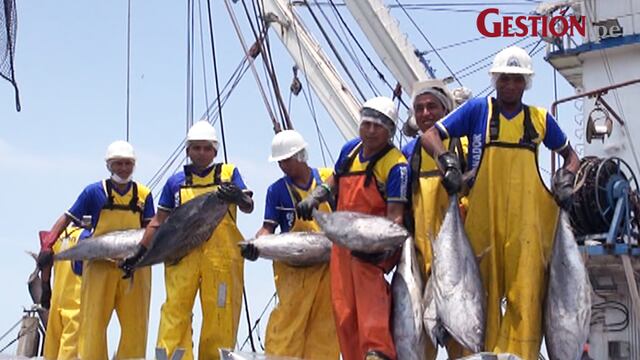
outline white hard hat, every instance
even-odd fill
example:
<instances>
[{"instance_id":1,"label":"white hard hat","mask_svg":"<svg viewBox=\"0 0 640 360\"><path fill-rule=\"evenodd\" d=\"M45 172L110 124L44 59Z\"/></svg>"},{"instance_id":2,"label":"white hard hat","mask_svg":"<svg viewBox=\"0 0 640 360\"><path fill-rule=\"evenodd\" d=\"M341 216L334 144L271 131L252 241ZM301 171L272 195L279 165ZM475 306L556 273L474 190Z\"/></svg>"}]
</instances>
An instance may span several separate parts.
<instances>
[{"instance_id":1,"label":"white hard hat","mask_svg":"<svg viewBox=\"0 0 640 360\"><path fill-rule=\"evenodd\" d=\"M276 134L272 140L271 149L271 154L268 160L271 162L285 160L295 155L307 147L307 144L301 135L296 130L285 130Z\"/></svg>"},{"instance_id":2,"label":"white hard hat","mask_svg":"<svg viewBox=\"0 0 640 360\"><path fill-rule=\"evenodd\" d=\"M115 141L108 146L105 157L105 161L108 161L116 159L130 159L134 161L136 160L135 152L132 145L127 142L123 140Z\"/></svg>"},{"instance_id":3,"label":"white hard hat","mask_svg":"<svg viewBox=\"0 0 640 360\"><path fill-rule=\"evenodd\" d=\"M379 96L366 101L362 106L362 109L372 109L386 116L394 125L397 124L397 118L398 118L395 104L389 97Z\"/></svg>"},{"instance_id":4,"label":"white hard hat","mask_svg":"<svg viewBox=\"0 0 640 360\"><path fill-rule=\"evenodd\" d=\"M431 94L439 100L447 113L453 110L454 104L454 100L453 96L446 86L442 80L436 79L428 79L430 80L421 81L414 84L414 88L412 96L412 102L415 102L416 98L422 95L427 94Z\"/></svg>"},{"instance_id":5,"label":"white hard hat","mask_svg":"<svg viewBox=\"0 0 640 360\"><path fill-rule=\"evenodd\" d=\"M218 140L215 129L209 122L205 120L201 120L192 125L188 132L187 137L187 141L196 141L200 140L212 142L216 151L218 148Z\"/></svg>"},{"instance_id":6,"label":"white hard hat","mask_svg":"<svg viewBox=\"0 0 640 360\"><path fill-rule=\"evenodd\" d=\"M491 74L517 74L528 75L530 76L534 74L531 57L529 55L525 50L517 46L510 46L500 51L495 57L491 68L489 72Z\"/></svg>"}]
</instances>

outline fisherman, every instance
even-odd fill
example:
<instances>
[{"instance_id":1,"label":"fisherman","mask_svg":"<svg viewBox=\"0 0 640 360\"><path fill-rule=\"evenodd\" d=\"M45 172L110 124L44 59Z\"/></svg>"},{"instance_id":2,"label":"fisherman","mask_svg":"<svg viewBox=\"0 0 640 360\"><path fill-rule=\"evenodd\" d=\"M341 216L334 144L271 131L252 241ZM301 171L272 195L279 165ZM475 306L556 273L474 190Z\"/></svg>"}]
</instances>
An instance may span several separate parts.
<instances>
[{"instance_id":1,"label":"fisherman","mask_svg":"<svg viewBox=\"0 0 640 360\"><path fill-rule=\"evenodd\" d=\"M145 358L151 282L151 272L148 267L137 273L132 282L121 279L121 273L115 263L102 260L85 262L83 267L80 308L80 329L78 357L82 359L107 359L107 329L113 310L117 312L121 330L119 346L115 357L118 359ZM131 179L137 161L133 148L127 141L116 141L108 146L105 158L107 168L111 174L110 178L87 186L79 196L71 208L56 221L42 247L38 261L40 269L50 269L53 258L52 248L58 238L71 221L79 223L84 216L92 216L92 236L98 236L111 231L140 228L146 226L155 213L153 200L150 190L145 186Z\"/></svg>"},{"instance_id":2,"label":"fisherman","mask_svg":"<svg viewBox=\"0 0 640 360\"><path fill-rule=\"evenodd\" d=\"M403 223L403 213L407 200L407 163L401 152L391 143L396 130L397 114L393 101L385 97L377 97L364 102L360 114L359 137L346 143L343 147L335 167L335 174L297 205L298 216L306 220L312 219L312 210L331 198L333 192L337 192L337 211L351 211L386 217L399 224ZM399 252L370 254L353 251L333 244L330 265L332 302L342 357L346 360L379 359L396 359L396 352L390 329L391 301L389 285L384 277L397 263Z\"/></svg>"},{"instance_id":3,"label":"fisherman","mask_svg":"<svg viewBox=\"0 0 640 360\"><path fill-rule=\"evenodd\" d=\"M545 291L545 265L549 258L559 206L566 209L571 206L574 177L579 165L579 159L553 117L545 109L522 104L523 92L530 87L534 73L530 56L521 48L513 46L502 50L495 56L490 72L497 97L472 98L421 136L421 143L428 153L435 158L443 175L442 183L449 194L456 194L462 186L461 168L458 158L446 149L441 140L451 137L468 136L470 140L469 163L476 175L471 184L465 228L476 255L486 252L480 263L482 279L488 293L485 350L500 353L506 352L515 354L527 359L537 359L541 341L543 298ZM564 157L564 166L555 173L552 180L553 197L547 190L538 171L537 154L540 143ZM502 313L502 307L506 302L506 310Z\"/></svg>"},{"instance_id":4,"label":"fisherman","mask_svg":"<svg viewBox=\"0 0 640 360\"><path fill-rule=\"evenodd\" d=\"M306 267L294 267L283 262L273 261L274 276L279 302L270 316L266 332L266 354L311 359L339 359L340 352L331 305L329 264L323 264ZM256 236L273 234L279 225L281 232L319 232L320 228L315 221L307 221L296 217L294 208L300 201L316 188L320 186L334 173L330 168L312 168L308 166L307 144L301 135L293 130L284 130L274 136L272 143L270 162L277 162L285 175L270 186L267 192L264 221ZM242 255L249 260L256 260L259 255L257 248L249 243L242 251ZM318 206L321 211L332 212L330 204L325 202Z\"/></svg>"},{"instance_id":5,"label":"fisherman","mask_svg":"<svg viewBox=\"0 0 640 360\"><path fill-rule=\"evenodd\" d=\"M81 277L72 272L72 261L58 261L53 266L54 275L50 309L47 323L43 354L44 358L48 360L70 360L78 358L78 342L80 323L80 315ZM55 254L74 246L83 234L83 228L71 224L64 231L52 249ZM44 240L50 235L46 231L41 236Z\"/></svg>"},{"instance_id":6,"label":"fisherman","mask_svg":"<svg viewBox=\"0 0 640 360\"><path fill-rule=\"evenodd\" d=\"M219 359L218 348L231 348L235 347L243 290L243 270L244 262L238 250L238 242L244 239L236 224L236 205L231 204L224 218L216 228L209 240L189 253L176 264L165 264L166 301L162 307L157 344L157 349L164 350L170 359L176 350L181 349L185 351L183 359L190 360L194 358L193 352L191 320L195 297L199 291L203 316L199 347L199 359ZM205 193L216 191L222 199L235 204L245 213L252 213L253 207L252 192L247 189L237 168L233 164L213 163L219 145L215 130L209 122L203 120L194 124L188 131L186 152L192 163L185 166L183 171L169 177L162 191L157 213L146 230L135 254L124 260L121 266L126 273L130 273L135 265L145 254L157 229L168 217L173 209Z\"/></svg>"},{"instance_id":7,"label":"fisherman","mask_svg":"<svg viewBox=\"0 0 640 360\"><path fill-rule=\"evenodd\" d=\"M403 147L402 151L410 165L410 172L411 206L413 222L407 226L413 230L416 246L421 257L420 266L425 283L431 272L431 263L432 257L430 237L435 237L438 233L449 203L447 191L440 185L440 178L435 160L426 153L419 144L419 138L416 138ZM442 81L433 79L416 83L414 87L412 107L417 126L422 134L428 131L436 122L452 111L455 106L454 98ZM468 144L467 137L451 140L444 140L444 146L463 159ZM454 358L462 356L462 349L450 339L447 346L449 357ZM437 355L437 348L428 340L426 352L426 359L435 359Z\"/></svg>"}]
</instances>

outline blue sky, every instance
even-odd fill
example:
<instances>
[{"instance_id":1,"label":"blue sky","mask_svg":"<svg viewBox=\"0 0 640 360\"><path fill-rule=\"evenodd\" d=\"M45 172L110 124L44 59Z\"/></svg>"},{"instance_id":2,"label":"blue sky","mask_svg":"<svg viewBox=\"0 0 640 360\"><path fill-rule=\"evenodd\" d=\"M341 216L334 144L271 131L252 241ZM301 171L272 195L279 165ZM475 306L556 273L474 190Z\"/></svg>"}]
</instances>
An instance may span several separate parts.
<instances>
[{"instance_id":1,"label":"blue sky","mask_svg":"<svg viewBox=\"0 0 640 360\"><path fill-rule=\"evenodd\" d=\"M15 68L22 104L22 112L15 112L12 88L8 82L0 81L0 180L3 200L0 204L0 243L4 245L0 257L5 296L0 297L0 333L20 318L23 306L30 305L25 281L35 264L23 251L37 249L37 231L49 228L58 216L70 206L85 185L108 176L103 159L106 146L111 142L125 137L126 101L126 47L127 1L61 1L52 2L17 2L18 28ZM182 140L186 130L186 5L184 1L133 1L131 29L130 139L138 155L135 179L146 183ZM281 175L278 165L267 163L273 131L252 75L247 72L223 109L229 161L238 165L247 185L255 191L256 209L252 215L239 215L239 226L245 237L252 237L261 224L266 187ZM411 14L432 43L437 47L479 37L475 24L475 13L415 10ZM228 78L244 55L221 0L212 4L221 82ZM245 266L246 283L253 322L274 293L270 262L261 260ZM514 39L485 39L460 47L442 50L441 54L453 70L459 70L510 43ZM302 95L291 100L291 114L295 128L303 134L310 145L311 165L323 165L315 127ZM536 74L533 87L524 98L529 103L549 107L553 100L552 69L542 59L543 51L535 57ZM162 266L155 266L154 271L148 346L149 355L153 351L164 294ZM284 98L288 100L292 61L271 32L272 52ZM206 109L199 34L195 37L194 110L196 121ZM335 158L344 140L323 110L318 99L314 99L318 122ZM426 42L399 9L393 9L401 27L420 50L428 49ZM477 93L489 84L486 67L461 80ZM210 51L206 45L207 92L211 101L214 91ZM379 67L384 68L358 31L345 8L340 9ZM427 55L438 76L449 75L442 63L431 53ZM252 37L239 2L233 6L240 19L246 39ZM316 38L321 36L305 9L298 9ZM377 79L360 54L364 68L386 96L391 95ZM116 327L112 326L109 333L110 355L114 351L118 336ZM573 90L558 76L560 97L571 95ZM533 5L509 6L504 10L527 12L533 9ZM244 314L237 341L242 342L247 335ZM572 121L561 118L561 125L571 131ZM200 319L197 307L194 329L198 334ZM265 315L259 326L264 330L269 316ZM257 61L258 69L262 75L262 62ZM534 39L526 39L522 44L532 43ZM194 11L198 18L198 2Z\"/></svg>"}]
</instances>

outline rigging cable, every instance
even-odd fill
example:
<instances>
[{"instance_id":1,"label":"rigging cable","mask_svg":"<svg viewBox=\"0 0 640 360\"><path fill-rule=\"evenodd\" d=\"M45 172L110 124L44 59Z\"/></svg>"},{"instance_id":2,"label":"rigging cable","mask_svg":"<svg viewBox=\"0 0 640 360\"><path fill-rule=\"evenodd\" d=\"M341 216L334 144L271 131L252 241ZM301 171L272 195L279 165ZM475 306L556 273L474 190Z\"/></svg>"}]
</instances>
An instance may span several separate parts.
<instances>
[{"instance_id":1,"label":"rigging cable","mask_svg":"<svg viewBox=\"0 0 640 360\"><path fill-rule=\"evenodd\" d=\"M225 5L232 21L235 31L241 43L243 50L248 58L251 58L249 61L250 67L256 81L264 103L266 107L273 125L274 129L276 133L280 131L280 127L271 108L265 93L254 63L253 58L249 52L241 32L237 19L233 10L228 0L223 0L225 1Z\"/></svg>"},{"instance_id":2,"label":"rigging cable","mask_svg":"<svg viewBox=\"0 0 640 360\"><path fill-rule=\"evenodd\" d=\"M276 74L275 68L273 63L268 31L266 25L263 29L264 33L264 41L266 49L266 53L262 51L262 55L269 69L268 73L279 108L283 117L284 129L293 129L292 123L284 103ZM261 6L259 0L255 0L252 2L253 6L253 10L257 20L261 18L259 14L263 15L262 18L263 20L265 15L261 8L265 8L263 1ZM259 22L259 24L265 24Z\"/></svg>"},{"instance_id":3,"label":"rigging cable","mask_svg":"<svg viewBox=\"0 0 640 360\"><path fill-rule=\"evenodd\" d=\"M202 70L203 74L203 84L205 100L205 104L208 106L209 102L208 93L207 80L207 75L205 57L205 52L204 37L203 30L202 11L201 0L198 0L199 22L200 43L201 49Z\"/></svg>"},{"instance_id":4,"label":"rigging cable","mask_svg":"<svg viewBox=\"0 0 640 360\"><path fill-rule=\"evenodd\" d=\"M340 55L337 49L324 29L321 24L315 13L311 8L306 1L304 2L307 3L306 9L307 8L317 26L320 29L321 33L327 42L332 51L336 57L336 58L351 81L356 90L362 99L367 99L356 82L353 76L346 65L344 61ZM333 26L329 23L329 24L333 30ZM326 14L325 17L326 20Z\"/></svg>"},{"instance_id":5,"label":"rigging cable","mask_svg":"<svg viewBox=\"0 0 640 360\"><path fill-rule=\"evenodd\" d=\"M128 142L130 139L130 81L131 55L130 57L131 49L131 0L128 0L127 21L127 55L126 88L126 141Z\"/></svg>"},{"instance_id":6,"label":"rigging cable","mask_svg":"<svg viewBox=\"0 0 640 360\"><path fill-rule=\"evenodd\" d=\"M258 326L262 318L265 314L268 309L271 302L275 300L277 297L277 292L274 292L272 296L264 307L262 311L256 320L255 319L254 325L249 327L249 335L250 334L251 334L257 330L257 326ZM249 340L249 336L248 335L240 347L240 350L242 350Z\"/></svg>"},{"instance_id":7,"label":"rigging cable","mask_svg":"<svg viewBox=\"0 0 640 360\"><path fill-rule=\"evenodd\" d=\"M446 62L436 49L431 42L417 24L408 12L402 5L399 0L395 0L409 20L414 26L418 31L445 67L453 77L456 82L461 86L463 86L462 82L458 78L453 71Z\"/></svg>"},{"instance_id":8,"label":"rigging cable","mask_svg":"<svg viewBox=\"0 0 640 360\"><path fill-rule=\"evenodd\" d=\"M213 24L211 14L210 0L207 0L207 8L209 28L213 62L214 75L216 91L216 97L218 108L218 117L220 121L221 134L223 149L224 158L226 163L228 162L226 141L223 118L222 111L222 107L220 95L219 82L215 44L215 40Z\"/></svg>"}]
</instances>

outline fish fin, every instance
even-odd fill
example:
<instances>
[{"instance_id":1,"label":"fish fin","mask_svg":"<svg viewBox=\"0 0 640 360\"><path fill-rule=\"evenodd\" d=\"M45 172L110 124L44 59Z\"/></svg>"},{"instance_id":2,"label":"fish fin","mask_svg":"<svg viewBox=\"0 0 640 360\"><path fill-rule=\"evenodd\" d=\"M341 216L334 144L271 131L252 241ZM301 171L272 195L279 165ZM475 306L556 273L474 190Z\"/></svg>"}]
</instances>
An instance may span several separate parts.
<instances>
[{"instance_id":1,"label":"fish fin","mask_svg":"<svg viewBox=\"0 0 640 360\"><path fill-rule=\"evenodd\" d=\"M442 347L445 347L445 345L450 336L450 335L446 329L438 319L436 326L432 329L433 336L436 340L438 345Z\"/></svg>"},{"instance_id":2,"label":"fish fin","mask_svg":"<svg viewBox=\"0 0 640 360\"><path fill-rule=\"evenodd\" d=\"M24 251L29 255L36 261L37 261L37 254L34 252L30 251L26 250L28 251Z\"/></svg>"}]
</instances>

